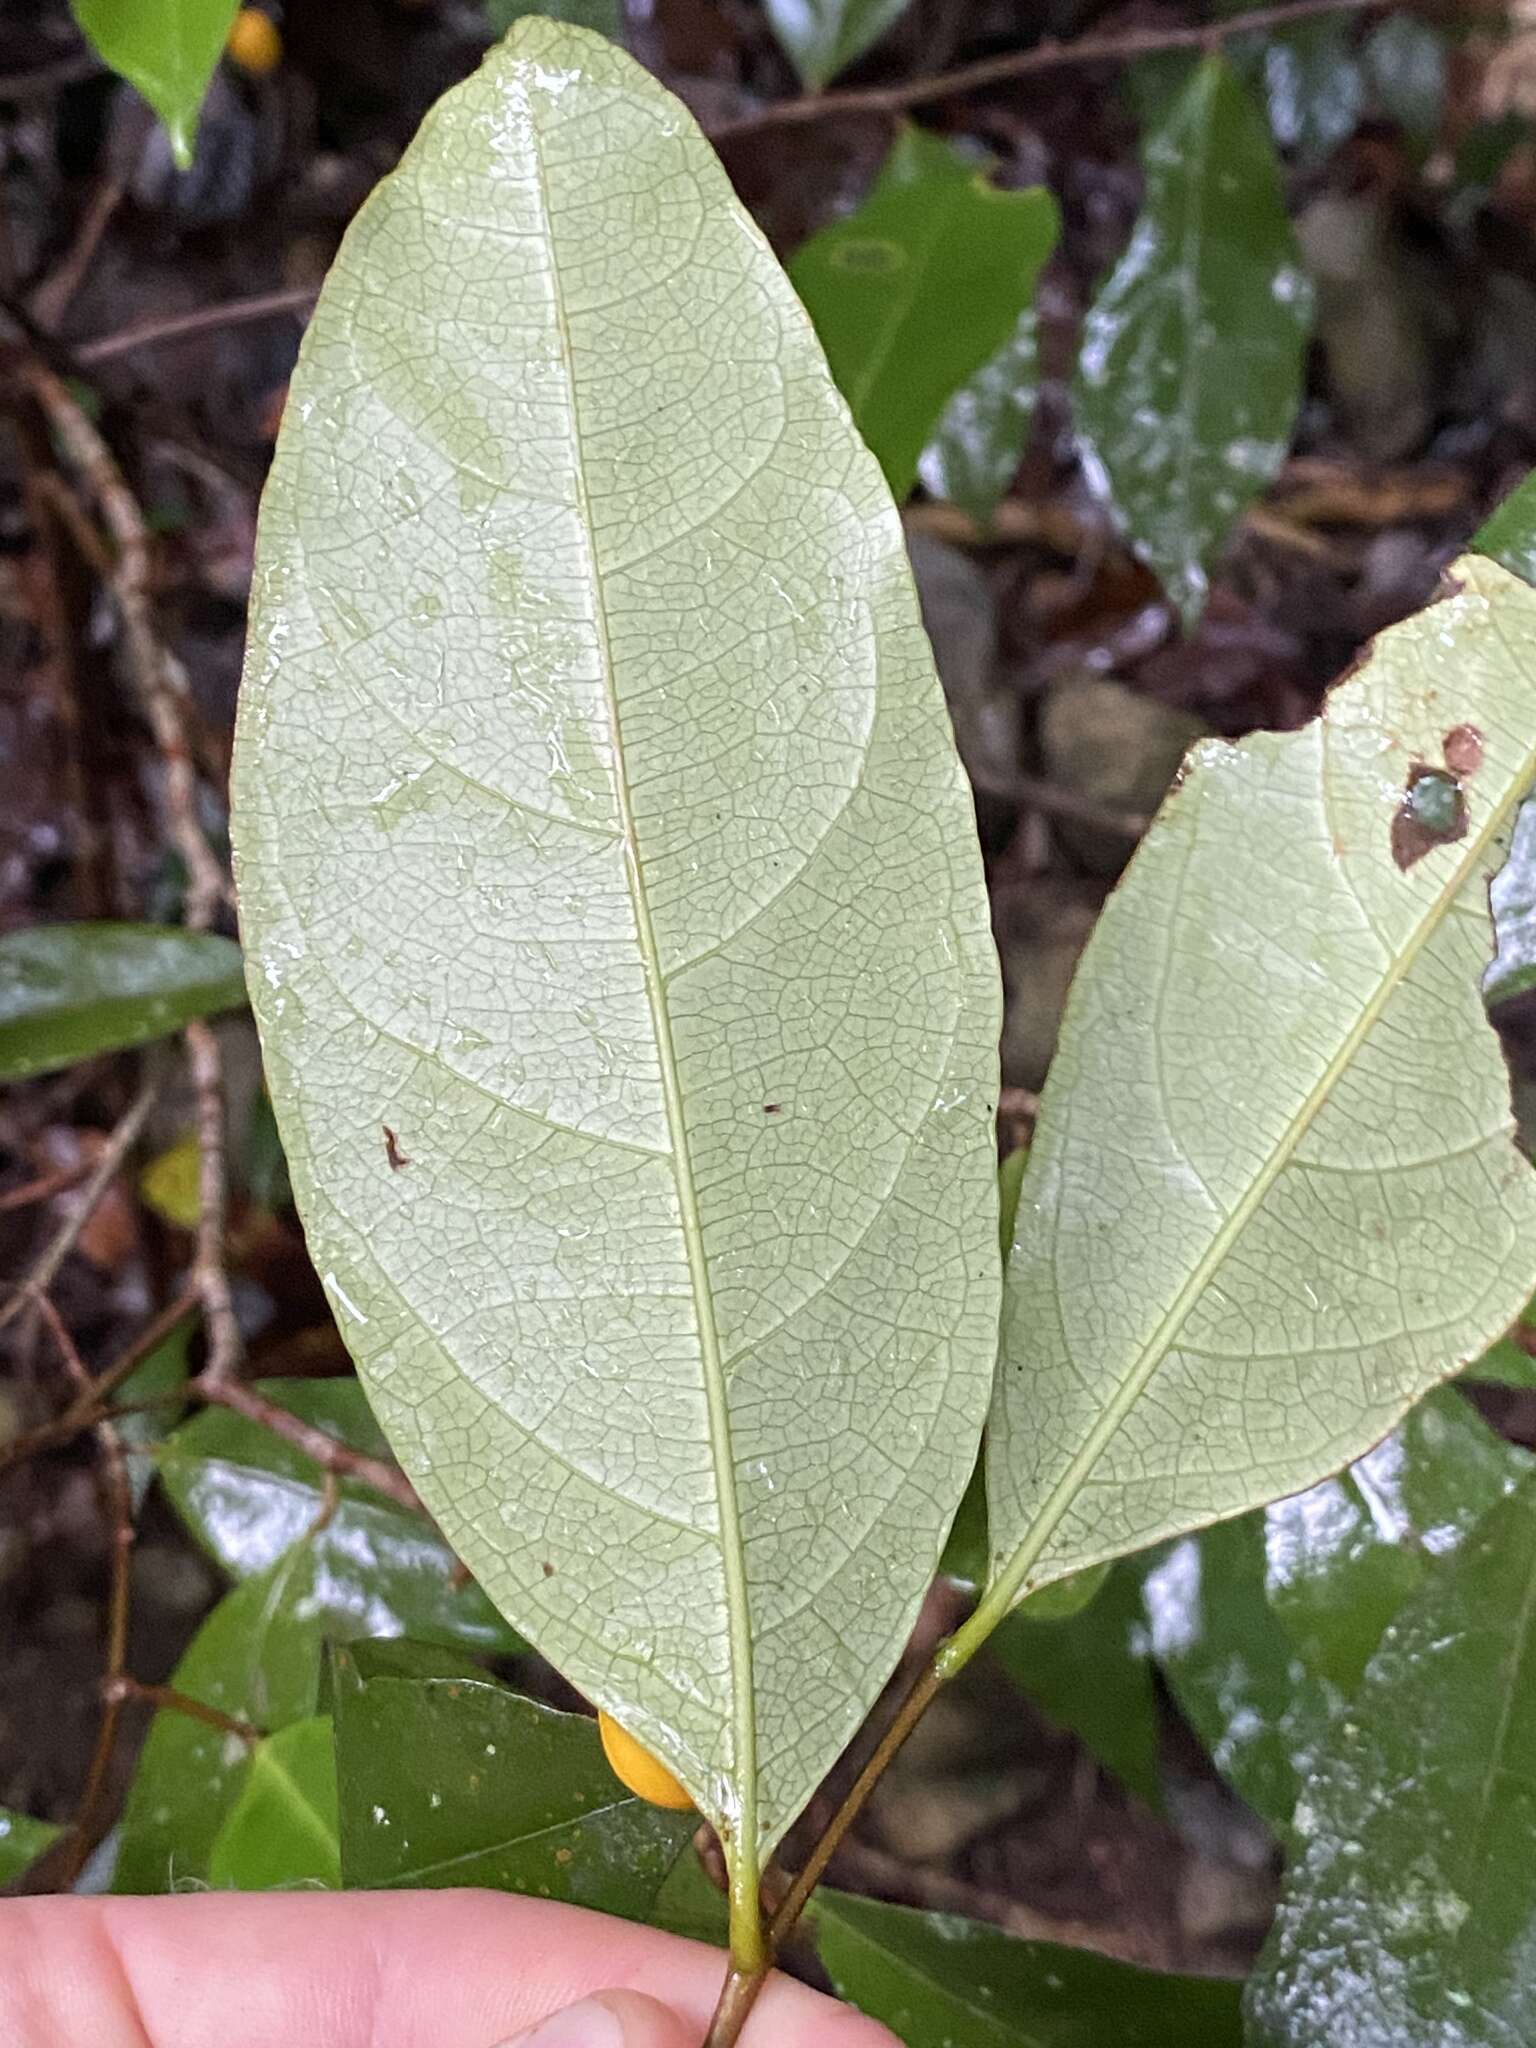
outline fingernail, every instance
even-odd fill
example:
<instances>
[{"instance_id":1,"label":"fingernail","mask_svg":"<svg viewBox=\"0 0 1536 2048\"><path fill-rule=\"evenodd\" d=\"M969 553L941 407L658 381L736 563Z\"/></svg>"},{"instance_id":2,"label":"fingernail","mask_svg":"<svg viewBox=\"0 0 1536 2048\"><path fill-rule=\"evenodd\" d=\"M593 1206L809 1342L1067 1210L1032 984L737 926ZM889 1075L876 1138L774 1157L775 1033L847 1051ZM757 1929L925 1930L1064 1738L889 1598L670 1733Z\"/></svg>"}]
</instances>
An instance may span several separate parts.
<instances>
[{"instance_id":1,"label":"fingernail","mask_svg":"<svg viewBox=\"0 0 1536 2048\"><path fill-rule=\"evenodd\" d=\"M503 2044L503 2048L624 2048L625 2032L622 2022L609 2006L598 1998L588 1998L547 2018L528 2031Z\"/></svg>"}]
</instances>

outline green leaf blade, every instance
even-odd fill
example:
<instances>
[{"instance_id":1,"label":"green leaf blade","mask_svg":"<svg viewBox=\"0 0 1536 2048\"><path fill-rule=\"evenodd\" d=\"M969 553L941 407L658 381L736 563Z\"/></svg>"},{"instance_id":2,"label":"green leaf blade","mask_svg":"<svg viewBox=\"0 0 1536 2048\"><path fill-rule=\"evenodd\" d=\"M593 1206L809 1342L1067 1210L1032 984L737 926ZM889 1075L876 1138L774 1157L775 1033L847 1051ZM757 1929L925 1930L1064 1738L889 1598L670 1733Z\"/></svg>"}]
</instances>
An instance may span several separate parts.
<instances>
[{"instance_id":1,"label":"green leaf blade","mask_svg":"<svg viewBox=\"0 0 1536 2048\"><path fill-rule=\"evenodd\" d=\"M988 185L977 167L937 137L911 125L903 127L868 198L855 213L812 236L792 257L789 274L813 319L834 377L898 501L911 491L925 445L953 395L1013 339L1020 313L1031 301L1037 275L1055 243L1059 219L1054 200L1043 189L1004 191Z\"/></svg>"},{"instance_id":2,"label":"green leaf blade","mask_svg":"<svg viewBox=\"0 0 1536 2048\"><path fill-rule=\"evenodd\" d=\"M1347 1714L1334 1723L1324 1757L1297 1801L1297 1847L1271 1940L1249 1986L1249 2040L1257 2048L1308 2048L1321 2039L1342 2044L1433 2041L1437 2048L1493 2048L1530 2038L1536 2026L1536 1990L1528 1964L1536 1923L1536 1883L1529 1851L1536 1796L1536 1484L1529 1482L1489 1514L1471 1540L1435 1570L1389 1632Z\"/></svg>"},{"instance_id":3,"label":"green leaf blade","mask_svg":"<svg viewBox=\"0 0 1536 2048\"><path fill-rule=\"evenodd\" d=\"M103 922L33 927L0 937L0 1081L9 1082L54 1070L98 1054L130 1048L167 1035L193 1019L245 1006L246 996L241 950L230 939L171 927Z\"/></svg>"},{"instance_id":4,"label":"green leaf blade","mask_svg":"<svg viewBox=\"0 0 1536 2048\"><path fill-rule=\"evenodd\" d=\"M1126 251L1089 311L1074 393L1083 458L1136 550L1160 579L1191 630L1204 610L1211 566L1242 513L1283 463L1300 397L1303 354L1311 322L1312 294L1285 210L1269 126L1221 57L1212 55L1200 64L1145 141L1146 197Z\"/></svg>"},{"instance_id":5,"label":"green leaf blade","mask_svg":"<svg viewBox=\"0 0 1536 2048\"><path fill-rule=\"evenodd\" d=\"M816 92L871 46L904 12L909 0L765 0L765 11L774 34L808 90Z\"/></svg>"},{"instance_id":6,"label":"green leaf blade","mask_svg":"<svg viewBox=\"0 0 1536 2048\"><path fill-rule=\"evenodd\" d=\"M997 1599L1315 1483L1387 1432L1418 1396L1477 1356L1529 1298L1536 1231L1536 1184L1514 1149L1507 1075L1477 993L1487 954L1488 856L1536 769L1527 700L1536 657L1536 598L1505 572L1467 560L1455 595L1379 638L1368 662L1303 733L1204 745L1101 919L1078 974L1026 1174L1005 1302L1003 1364L989 1437L988 1488ZM1468 829L1400 867L1403 792L1464 724L1478 728L1481 760L1462 785ZM1149 991L1145 1004L1119 998L1128 981Z\"/></svg>"},{"instance_id":7,"label":"green leaf blade","mask_svg":"<svg viewBox=\"0 0 1536 2048\"><path fill-rule=\"evenodd\" d=\"M652 1921L658 1895L690 1847L698 1816L655 1809L624 1790L605 1763L594 1720L557 1711L481 1675L436 1674L406 1646L362 1644L337 1654L335 1695L343 1870L354 1889L484 1887L564 1900L635 1920Z\"/></svg>"},{"instance_id":8,"label":"green leaf blade","mask_svg":"<svg viewBox=\"0 0 1536 2048\"><path fill-rule=\"evenodd\" d=\"M317 1714L291 1724L255 1746L239 1793L213 1844L208 1879L215 1888L254 1891L298 1887L339 1889L341 1885L337 1777L331 1716Z\"/></svg>"},{"instance_id":9,"label":"green leaf blade","mask_svg":"<svg viewBox=\"0 0 1536 2048\"><path fill-rule=\"evenodd\" d=\"M822 1889L809 1908L820 1952L838 1993L897 2032L909 2048L1096 2048L1111 2040L1121 2048L1237 2048L1241 2040L1240 1986L1215 1980L1155 1974L1086 1951L1021 1940L993 1926L942 1913L929 1913Z\"/></svg>"},{"instance_id":10,"label":"green leaf blade","mask_svg":"<svg viewBox=\"0 0 1536 2048\"><path fill-rule=\"evenodd\" d=\"M103 60L141 93L167 128L178 164L185 170L191 163L202 99L222 52L240 0L71 0L77 23Z\"/></svg>"},{"instance_id":11,"label":"green leaf blade","mask_svg":"<svg viewBox=\"0 0 1536 2048\"><path fill-rule=\"evenodd\" d=\"M354 224L310 330L263 511L253 633L237 742L235 836L253 993L296 1195L315 1257L391 1442L452 1542L507 1617L674 1770L749 1861L785 1827L857 1723L897 1655L967 1474L990 1379L996 1297L992 1137L998 987L969 809L883 481L853 437L801 310L686 113L621 53L574 30L529 22L439 109Z\"/></svg>"}]
</instances>

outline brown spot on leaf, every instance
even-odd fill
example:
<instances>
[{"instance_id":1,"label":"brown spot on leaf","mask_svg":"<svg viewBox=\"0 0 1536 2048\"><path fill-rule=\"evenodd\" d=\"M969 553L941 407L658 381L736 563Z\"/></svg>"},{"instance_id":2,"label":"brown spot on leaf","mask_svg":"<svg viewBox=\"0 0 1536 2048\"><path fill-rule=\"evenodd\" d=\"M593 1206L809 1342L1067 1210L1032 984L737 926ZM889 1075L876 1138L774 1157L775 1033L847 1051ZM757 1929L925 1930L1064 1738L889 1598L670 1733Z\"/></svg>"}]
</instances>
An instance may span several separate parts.
<instances>
[{"instance_id":1,"label":"brown spot on leaf","mask_svg":"<svg viewBox=\"0 0 1536 2048\"><path fill-rule=\"evenodd\" d=\"M383 1126L387 1160L391 1171L397 1171L411 1164L411 1160L401 1151L396 1134L389 1126Z\"/></svg>"},{"instance_id":2,"label":"brown spot on leaf","mask_svg":"<svg viewBox=\"0 0 1536 2048\"><path fill-rule=\"evenodd\" d=\"M546 1579L555 1576L555 1568L551 1562L547 1561L541 1561L541 1572Z\"/></svg>"},{"instance_id":3,"label":"brown spot on leaf","mask_svg":"<svg viewBox=\"0 0 1536 2048\"><path fill-rule=\"evenodd\" d=\"M1443 742L1445 765L1452 775L1459 779L1473 776L1481 766L1483 758L1483 738L1479 729L1470 724L1461 724L1446 732Z\"/></svg>"},{"instance_id":4,"label":"brown spot on leaf","mask_svg":"<svg viewBox=\"0 0 1536 2048\"><path fill-rule=\"evenodd\" d=\"M561 1866L568 1865L573 1859L574 1851L568 1847L560 1847L554 1853L554 1860Z\"/></svg>"},{"instance_id":5,"label":"brown spot on leaf","mask_svg":"<svg viewBox=\"0 0 1536 2048\"><path fill-rule=\"evenodd\" d=\"M780 1113L782 1109L782 1104L778 1102L772 1102L763 1104L763 1113L766 1115L776 1115Z\"/></svg>"},{"instance_id":6,"label":"brown spot on leaf","mask_svg":"<svg viewBox=\"0 0 1536 2048\"><path fill-rule=\"evenodd\" d=\"M1468 829L1468 814L1465 796L1456 777L1416 761L1411 767L1402 800L1392 819L1390 838L1392 856L1399 868L1405 871L1434 848L1458 841Z\"/></svg>"}]
</instances>

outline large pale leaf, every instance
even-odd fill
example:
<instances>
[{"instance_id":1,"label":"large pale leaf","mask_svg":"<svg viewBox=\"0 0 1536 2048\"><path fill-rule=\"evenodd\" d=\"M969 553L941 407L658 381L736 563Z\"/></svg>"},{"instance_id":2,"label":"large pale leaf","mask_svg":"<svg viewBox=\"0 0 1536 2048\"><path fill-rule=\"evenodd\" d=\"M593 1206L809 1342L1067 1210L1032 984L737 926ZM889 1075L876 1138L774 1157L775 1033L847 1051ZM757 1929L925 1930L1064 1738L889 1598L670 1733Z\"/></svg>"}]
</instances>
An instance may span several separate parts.
<instances>
[{"instance_id":1,"label":"large pale leaf","mask_svg":"<svg viewBox=\"0 0 1536 2048\"><path fill-rule=\"evenodd\" d=\"M1419 1395L1478 1355L1525 1305L1536 1268L1536 1180L1513 1147L1508 1078L1478 994L1490 942L1486 887L1495 844L1536 770L1536 594L1496 566L1470 558L1457 567L1455 594L1389 632L1304 732L1203 744L1102 917L1078 973L1029 1160L1008 1274L1003 1361L987 1456L994 1609L1039 1582L1313 1484L1382 1437Z\"/></svg>"},{"instance_id":2,"label":"large pale leaf","mask_svg":"<svg viewBox=\"0 0 1536 2048\"><path fill-rule=\"evenodd\" d=\"M1283 203L1273 145L1264 118L1219 54L1201 63L1145 138L1145 202L1121 261L1102 287L1087 318L1074 399L1084 460L1134 545L1192 626L1204 608L1210 568L1243 511L1283 462L1301 391L1302 358L1311 318L1311 294Z\"/></svg>"},{"instance_id":3,"label":"large pale leaf","mask_svg":"<svg viewBox=\"0 0 1536 2048\"><path fill-rule=\"evenodd\" d=\"M971 1464L993 1361L997 1289L992 1135L997 997L974 829L883 480L853 432L799 304L686 112L622 53L584 32L532 21L443 102L352 227L308 333L264 505L234 788L244 926L271 1087L311 1248L391 1442L453 1544L509 1619L677 1772L749 1874L859 1723L904 1640Z\"/></svg>"},{"instance_id":4,"label":"large pale leaf","mask_svg":"<svg viewBox=\"0 0 1536 2048\"><path fill-rule=\"evenodd\" d=\"M1536 1863L1531 1854L1536 1792L1536 1481L1490 1512L1467 1545L1438 1566L1388 1633L1347 1716L1334 1725L1324 1761L1303 1787L1294 1823L1299 1841L1272 1938L1250 1989L1250 2041L1273 2048L1504 2048L1536 2038Z\"/></svg>"},{"instance_id":5,"label":"large pale leaf","mask_svg":"<svg viewBox=\"0 0 1536 2048\"><path fill-rule=\"evenodd\" d=\"M925 444L954 393L1012 338L1022 309L1031 303L1038 271L1054 245L1059 214L1045 190L1007 191L989 185L978 166L934 134L903 126L868 198L856 212L808 239L790 261L790 274L814 322L834 376L898 500L910 492Z\"/></svg>"}]
</instances>

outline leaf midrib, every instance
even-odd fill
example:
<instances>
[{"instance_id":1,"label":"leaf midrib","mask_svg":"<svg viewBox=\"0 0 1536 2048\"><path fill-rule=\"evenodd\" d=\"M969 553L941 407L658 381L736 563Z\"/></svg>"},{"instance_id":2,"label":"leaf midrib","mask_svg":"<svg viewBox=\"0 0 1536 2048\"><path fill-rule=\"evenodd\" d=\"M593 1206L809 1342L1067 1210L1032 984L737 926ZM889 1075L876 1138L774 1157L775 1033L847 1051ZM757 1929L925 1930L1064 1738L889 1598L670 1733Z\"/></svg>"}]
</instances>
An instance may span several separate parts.
<instances>
[{"instance_id":1,"label":"leaf midrib","mask_svg":"<svg viewBox=\"0 0 1536 2048\"><path fill-rule=\"evenodd\" d=\"M682 1229L697 1320L718 1512L731 1674L731 1726L735 1787L739 1800L736 1844L726 1844L742 1890L755 1896L757 1885L757 1768L750 1609L725 1372L693 1172L664 976L640 858L639 842L626 764L604 585L598 569L575 375L575 358L558 257L554 218L537 119L529 119L530 152L548 256L553 315L558 333L570 424L576 507L593 597L593 618L600 646L604 695L612 741L614 787L619 809L625 870L656 1044Z\"/></svg>"},{"instance_id":2,"label":"leaf midrib","mask_svg":"<svg viewBox=\"0 0 1536 2048\"><path fill-rule=\"evenodd\" d=\"M1140 1399L1171 1350L1188 1315L1253 1218L1391 999L1453 908L1488 847L1536 774L1536 746L1533 742L1508 778L1503 797L1490 803L1488 817L1433 898L1425 904L1415 930L1287 1126L1281 1138L1180 1289L1129 1372L1042 1505L1027 1535L991 1588L973 1620L1007 1611L1106 1447ZM1319 780L1325 796L1330 729L1324 712Z\"/></svg>"}]
</instances>

